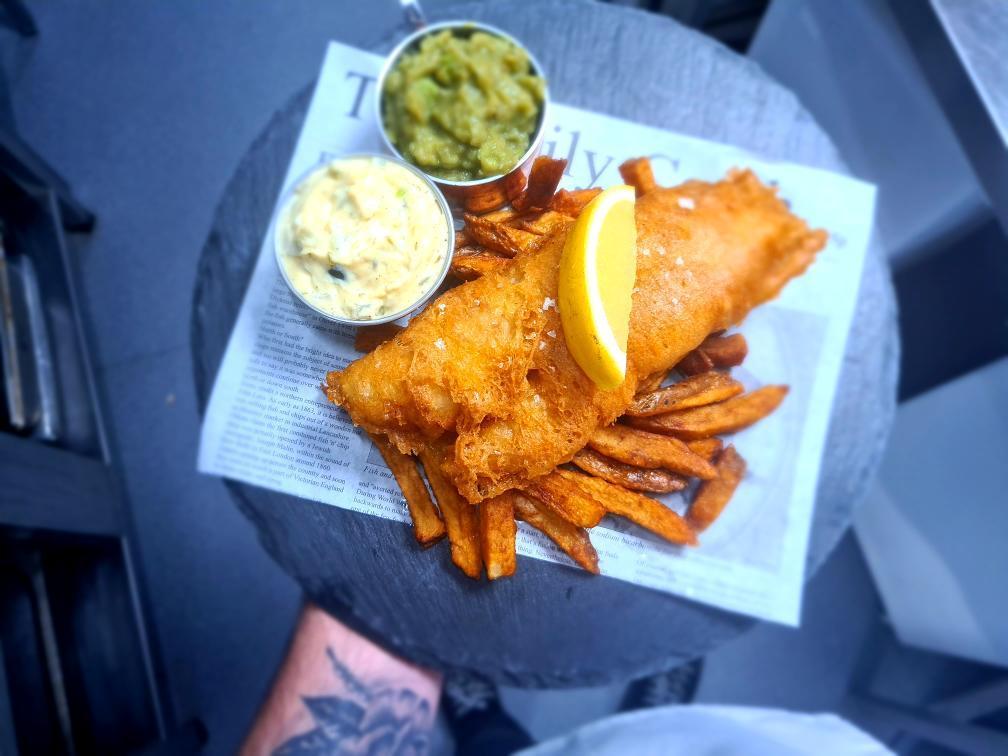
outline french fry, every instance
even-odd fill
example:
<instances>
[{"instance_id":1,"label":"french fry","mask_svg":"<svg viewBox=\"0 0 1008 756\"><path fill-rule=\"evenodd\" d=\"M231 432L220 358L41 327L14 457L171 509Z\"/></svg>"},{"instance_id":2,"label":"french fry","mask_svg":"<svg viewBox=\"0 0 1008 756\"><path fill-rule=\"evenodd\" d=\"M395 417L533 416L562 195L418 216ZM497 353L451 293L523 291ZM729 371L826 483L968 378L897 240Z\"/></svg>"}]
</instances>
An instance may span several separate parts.
<instances>
[{"instance_id":1,"label":"french fry","mask_svg":"<svg viewBox=\"0 0 1008 756\"><path fill-rule=\"evenodd\" d=\"M453 563L468 576L474 579L479 579L482 571L482 564L479 547L479 529L477 508L462 499L453 484L442 474L436 454L424 448L420 453L420 458L444 519Z\"/></svg>"},{"instance_id":2,"label":"french fry","mask_svg":"<svg viewBox=\"0 0 1008 756\"><path fill-rule=\"evenodd\" d=\"M702 532L714 522L728 503L745 474L746 462L730 444L718 456L715 463L718 473L716 478L701 483L687 513L687 521L696 533Z\"/></svg>"},{"instance_id":3,"label":"french fry","mask_svg":"<svg viewBox=\"0 0 1008 756\"><path fill-rule=\"evenodd\" d=\"M561 189L555 194L550 203L550 208L575 219L589 202L601 193L601 188L592 188L569 191Z\"/></svg>"},{"instance_id":4,"label":"french fry","mask_svg":"<svg viewBox=\"0 0 1008 756\"><path fill-rule=\"evenodd\" d=\"M727 368L741 365L748 353L748 346L745 338L740 332L729 335L711 335L699 346L711 360L716 368Z\"/></svg>"},{"instance_id":5,"label":"french fry","mask_svg":"<svg viewBox=\"0 0 1008 756\"><path fill-rule=\"evenodd\" d=\"M637 396L625 414L632 417L646 417L672 411L707 405L730 398L744 392L744 386L727 374L714 371L693 375L667 387Z\"/></svg>"},{"instance_id":6,"label":"french fry","mask_svg":"<svg viewBox=\"0 0 1008 756\"><path fill-rule=\"evenodd\" d=\"M504 191L508 201L513 203L515 199L521 195L527 185L528 177L523 171L516 171L505 176L504 185Z\"/></svg>"},{"instance_id":7,"label":"french fry","mask_svg":"<svg viewBox=\"0 0 1008 756\"><path fill-rule=\"evenodd\" d=\"M585 477L567 470L559 468L548 474L533 480L522 488L525 493L549 507L566 520L579 527L590 528L596 526L605 515L605 509L592 498L586 497L577 484L579 478Z\"/></svg>"},{"instance_id":8,"label":"french fry","mask_svg":"<svg viewBox=\"0 0 1008 756\"><path fill-rule=\"evenodd\" d=\"M608 458L587 447L573 456L572 463L589 474L628 489L632 490L656 493L667 493L684 490L688 481L681 476L666 470L641 468L624 464Z\"/></svg>"},{"instance_id":9,"label":"french fry","mask_svg":"<svg viewBox=\"0 0 1008 756\"><path fill-rule=\"evenodd\" d=\"M694 453L681 440L624 426L615 425L600 429L589 439L588 445L598 452L621 462L638 467L653 468L664 468L684 475L708 479L715 477L715 470L711 463Z\"/></svg>"},{"instance_id":10,"label":"french fry","mask_svg":"<svg viewBox=\"0 0 1008 756\"><path fill-rule=\"evenodd\" d=\"M637 386L636 397L639 397L644 394L658 390L667 376L667 371L660 371L641 380Z\"/></svg>"},{"instance_id":11,"label":"french fry","mask_svg":"<svg viewBox=\"0 0 1008 756\"><path fill-rule=\"evenodd\" d=\"M561 213L554 210L547 210L537 215L526 217L517 222L517 227L523 230L540 235L548 235L568 226L571 224L571 218Z\"/></svg>"},{"instance_id":12,"label":"french fry","mask_svg":"<svg viewBox=\"0 0 1008 756\"><path fill-rule=\"evenodd\" d=\"M478 505L479 515L479 528L481 555L488 579L493 580L514 574L516 567L516 552L515 547L516 527L513 496L513 492L505 492Z\"/></svg>"},{"instance_id":13,"label":"french fry","mask_svg":"<svg viewBox=\"0 0 1008 756\"><path fill-rule=\"evenodd\" d=\"M527 231L512 228L504 223L487 220L482 217L469 214L464 214L465 227L468 234L478 243L490 251L494 251L509 257L514 257L524 252L536 249L541 242L540 237Z\"/></svg>"},{"instance_id":14,"label":"french fry","mask_svg":"<svg viewBox=\"0 0 1008 756\"><path fill-rule=\"evenodd\" d=\"M480 216L483 220L490 221L496 223L502 223L509 224L520 217L516 211L512 208L502 208L502 209L487 213Z\"/></svg>"},{"instance_id":15,"label":"french fry","mask_svg":"<svg viewBox=\"0 0 1008 756\"><path fill-rule=\"evenodd\" d=\"M546 210L554 196L567 164L566 160L552 158L541 154L533 163L529 176L527 185L522 193L512 199L512 205L517 211L522 212L533 210Z\"/></svg>"},{"instance_id":16,"label":"french fry","mask_svg":"<svg viewBox=\"0 0 1008 756\"><path fill-rule=\"evenodd\" d=\"M473 280L500 268L508 262L508 258L489 252L473 252L454 255L449 270L452 275L464 281Z\"/></svg>"},{"instance_id":17,"label":"french fry","mask_svg":"<svg viewBox=\"0 0 1008 756\"><path fill-rule=\"evenodd\" d=\"M362 353L369 353L383 343L391 339L404 329L392 322L373 326L359 326L355 334L354 343L355 350Z\"/></svg>"},{"instance_id":18,"label":"french fry","mask_svg":"<svg viewBox=\"0 0 1008 756\"><path fill-rule=\"evenodd\" d=\"M516 492L514 496L514 506L517 517L549 537L555 544L585 570L594 574L599 574L597 553L592 544L587 531L574 525L561 517L548 507Z\"/></svg>"},{"instance_id":19,"label":"french fry","mask_svg":"<svg viewBox=\"0 0 1008 756\"><path fill-rule=\"evenodd\" d=\"M394 476L404 496L412 519L415 538L425 548L431 546L446 535L445 525L420 475L413 457L399 452L386 438L369 434L371 439Z\"/></svg>"},{"instance_id":20,"label":"french fry","mask_svg":"<svg viewBox=\"0 0 1008 756\"><path fill-rule=\"evenodd\" d=\"M727 368L736 366L742 363L747 355L748 348L745 338L742 334L737 333L726 336L719 332L707 337L696 349L691 352L676 366L676 370L686 376L690 376L709 371L716 368Z\"/></svg>"},{"instance_id":21,"label":"french fry","mask_svg":"<svg viewBox=\"0 0 1008 756\"><path fill-rule=\"evenodd\" d=\"M687 441L687 446L695 453L707 460L713 463L714 459L724 446L723 442L718 437L712 437Z\"/></svg>"},{"instance_id":22,"label":"french fry","mask_svg":"<svg viewBox=\"0 0 1008 756\"><path fill-rule=\"evenodd\" d=\"M506 192L505 188L491 185L484 187L482 191L469 194L465 197L464 204L464 210L469 213L480 214L495 210L508 202L509 198Z\"/></svg>"},{"instance_id":23,"label":"french fry","mask_svg":"<svg viewBox=\"0 0 1008 756\"><path fill-rule=\"evenodd\" d=\"M714 363L703 349L697 348L689 353L675 366L675 370L684 376L690 377L691 376L705 373L714 370Z\"/></svg>"},{"instance_id":24,"label":"french fry","mask_svg":"<svg viewBox=\"0 0 1008 756\"><path fill-rule=\"evenodd\" d=\"M581 484L585 489L593 493L608 512L624 517L669 541L676 544L693 545L697 543L695 534L684 519L659 501L594 477L584 476Z\"/></svg>"},{"instance_id":25,"label":"french fry","mask_svg":"<svg viewBox=\"0 0 1008 756\"><path fill-rule=\"evenodd\" d=\"M701 439L720 434L732 433L750 426L773 412L780 404L788 392L788 386L770 384L750 393L734 397L723 402L702 407L678 411L651 417L628 418L627 422L633 427L655 433L664 433L684 440Z\"/></svg>"},{"instance_id":26,"label":"french fry","mask_svg":"<svg viewBox=\"0 0 1008 756\"><path fill-rule=\"evenodd\" d=\"M619 166L619 172L625 183L635 187L635 195L639 197L657 187L650 160L646 156L628 160Z\"/></svg>"}]
</instances>

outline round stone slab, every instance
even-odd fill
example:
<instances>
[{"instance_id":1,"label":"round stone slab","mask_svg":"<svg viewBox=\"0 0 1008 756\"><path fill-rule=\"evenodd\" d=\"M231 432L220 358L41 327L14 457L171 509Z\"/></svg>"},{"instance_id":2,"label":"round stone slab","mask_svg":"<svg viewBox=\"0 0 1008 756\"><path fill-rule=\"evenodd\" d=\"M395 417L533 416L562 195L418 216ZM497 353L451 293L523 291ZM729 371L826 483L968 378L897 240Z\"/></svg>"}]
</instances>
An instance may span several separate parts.
<instances>
[{"instance_id":1,"label":"round stone slab","mask_svg":"<svg viewBox=\"0 0 1008 756\"><path fill-rule=\"evenodd\" d=\"M421 664L478 671L501 683L529 687L587 686L623 680L669 668L703 654L753 625L750 619L612 579L595 577L568 567L524 558L515 577L491 583L470 581L450 564L447 548L420 551L407 525L228 481L239 507L257 528L263 545L316 603L393 650ZM459 5L442 14L446 18L473 18L500 27L525 42L548 71L554 100L669 130L742 147L764 157L846 172L832 143L791 93L764 75L756 64L669 19L613 5L560 0L531 4L510 0ZM879 462L895 409L898 350L894 297L882 254L873 246L867 259L822 466L808 558L809 576L823 562L844 531ZM205 404L309 102L310 85L277 112L240 163L225 192L200 260L191 326L195 377L201 405Z\"/></svg>"}]
</instances>

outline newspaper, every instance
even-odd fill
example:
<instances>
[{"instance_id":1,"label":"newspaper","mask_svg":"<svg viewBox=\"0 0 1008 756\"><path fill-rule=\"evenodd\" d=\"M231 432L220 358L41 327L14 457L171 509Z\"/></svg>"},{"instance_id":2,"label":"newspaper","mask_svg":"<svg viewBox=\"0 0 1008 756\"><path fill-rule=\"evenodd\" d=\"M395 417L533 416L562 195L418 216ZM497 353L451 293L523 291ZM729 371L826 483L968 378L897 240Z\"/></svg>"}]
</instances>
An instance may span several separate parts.
<instances>
[{"instance_id":1,"label":"newspaper","mask_svg":"<svg viewBox=\"0 0 1008 756\"><path fill-rule=\"evenodd\" d=\"M775 415L732 438L749 465L749 472L723 516L703 536L700 548L684 549L665 543L629 523L609 517L591 533L604 575L760 618L795 625L799 621L806 551L824 441L867 247L874 204L874 187L848 178L795 165L764 161L740 150L561 105L552 106L544 151L569 160L563 187L609 186L621 181L616 167L626 158L650 154L659 183L671 185L690 178L717 180L734 166L751 167L764 181L776 184L797 215L830 232L830 243L807 274L790 284L776 301L753 312L741 327L751 347L748 359L735 373L750 387L771 383L790 384L790 394ZM353 328L329 323L296 302L282 281L274 258L271 228L266 237L216 380L203 424L198 457L198 470L375 516L408 522L408 513L397 485L369 440L318 389L324 374L357 358ZM333 42L328 49L310 108L285 179L285 187L328 154L381 150L372 101L380 57ZM517 545L520 555L571 564L547 538L521 523ZM673 494L666 503L682 512L687 499Z\"/></svg>"}]
</instances>

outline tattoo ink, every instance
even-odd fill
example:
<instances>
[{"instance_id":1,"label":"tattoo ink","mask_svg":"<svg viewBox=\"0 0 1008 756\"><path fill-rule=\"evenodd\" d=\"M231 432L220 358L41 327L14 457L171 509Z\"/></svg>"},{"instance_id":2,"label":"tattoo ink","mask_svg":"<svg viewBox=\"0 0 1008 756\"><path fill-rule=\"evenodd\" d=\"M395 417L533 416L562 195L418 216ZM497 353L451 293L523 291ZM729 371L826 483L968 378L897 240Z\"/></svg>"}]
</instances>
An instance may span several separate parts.
<instances>
[{"instance_id":1,"label":"tattoo ink","mask_svg":"<svg viewBox=\"0 0 1008 756\"><path fill-rule=\"evenodd\" d=\"M311 730L291 737L273 752L274 756L317 756L335 754L392 754L396 756L418 756L429 751L432 712L430 703L411 689L395 687L379 682L369 684L362 681L339 659L331 647L326 647L326 654L341 688L341 695L305 696L301 699L315 724Z\"/></svg>"}]
</instances>

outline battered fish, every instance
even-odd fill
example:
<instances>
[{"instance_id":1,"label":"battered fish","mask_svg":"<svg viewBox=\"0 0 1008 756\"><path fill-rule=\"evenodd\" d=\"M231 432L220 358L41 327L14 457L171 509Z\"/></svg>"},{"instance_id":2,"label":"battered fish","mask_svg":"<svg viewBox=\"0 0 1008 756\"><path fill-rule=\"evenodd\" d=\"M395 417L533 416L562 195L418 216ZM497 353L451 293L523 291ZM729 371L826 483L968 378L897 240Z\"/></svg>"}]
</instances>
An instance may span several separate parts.
<instances>
[{"instance_id":1,"label":"battered fish","mask_svg":"<svg viewBox=\"0 0 1008 756\"><path fill-rule=\"evenodd\" d=\"M443 461L443 470L466 499L475 503L549 472L581 450L595 430L612 422L629 406L639 382L659 371L668 371L712 332L738 324L753 307L776 296L787 281L803 272L826 242L826 232L811 229L749 171L734 171L719 183L691 181L674 188L652 190L636 200L638 255L628 349L627 377L622 387L601 391L584 373L567 351L556 305L558 267L566 235L557 232L540 249L442 295L397 336L342 370L328 373L325 390L330 400L346 409L354 422L372 434L385 434L404 453L435 446Z\"/></svg>"}]
</instances>

